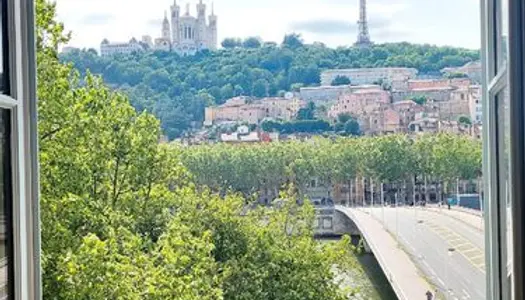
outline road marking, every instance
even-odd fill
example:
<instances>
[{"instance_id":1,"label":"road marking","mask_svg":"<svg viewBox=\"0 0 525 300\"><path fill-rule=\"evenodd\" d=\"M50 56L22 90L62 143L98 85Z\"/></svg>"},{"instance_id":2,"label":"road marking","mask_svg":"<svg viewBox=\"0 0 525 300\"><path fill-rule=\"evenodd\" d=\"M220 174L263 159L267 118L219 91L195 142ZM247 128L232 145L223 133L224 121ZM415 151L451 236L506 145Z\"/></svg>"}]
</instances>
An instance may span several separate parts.
<instances>
[{"instance_id":1,"label":"road marking","mask_svg":"<svg viewBox=\"0 0 525 300\"><path fill-rule=\"evenodd\" d=\"M425 261L423 261L423 264L429 269L431 269L430 265Z\"/></svg>"},{"instance_id":2,"label":"road marking","mask_svg":"<svg viewBox=\"0 0 525 300\"><path fill-rule=\"evenodd\" d=\"M466 299L470 299L471 297L469 293L464 289L462 291L464 294L466 298Z\"/></svg>"},{"instance_id":3,"label":"road marking","mask_svg":"<svg viewBox=\"0 0 525 300\"><path fill-rule=\"evenodd\" d=\"M484 252L455 232L449 229L439 225L432 222L435 220L427 220L426 225L440 236L446 240L444 241L453 247L475 267L479 269L483 273L485 273L485 265Z\"/></svg>"},{"instance_id":4,"label":"road marking","mask_svg":"<svg viewBox=\"0 0 525 300\"><path fill-rule=\"evenodd\" d=\"M441 285L445 286L445 284L443 280L441 278L437 277L437 279L440 283Z\"/></svg>"},{"instance_id":5,"label":"road marking","mask_svg":"<svg viewBox=\"0 0 525 300\"><path fill-rule=\"evenodd\" d=\"M479 249L475 248L470 248L470 249L463 251L463 253L468 254L472 252L477 253L479 253Z\"/></svg>"},{"instance_id":6,"label":"road marking","mask_svg":"<svg viewBox=\"0 0 525 300\"><path fill-rule=\"evenodd\" d=\"M415 247L412 246L404 237L400 236L399 237L400 241L407 245L413 252L413 253L417 254L418 253L415 248Z\"/></svg>"},{"instance_id":7,"label":"road marking","mask_svg":"<svg viewBox=\"0 0 525 300\"><path fill-rule=\"evenodd\" d=\"M456 248L462 248L466 247L470 248L471 246L471 244L467 243L464 243L456 245Z\"/></svg>"}]
</instances>

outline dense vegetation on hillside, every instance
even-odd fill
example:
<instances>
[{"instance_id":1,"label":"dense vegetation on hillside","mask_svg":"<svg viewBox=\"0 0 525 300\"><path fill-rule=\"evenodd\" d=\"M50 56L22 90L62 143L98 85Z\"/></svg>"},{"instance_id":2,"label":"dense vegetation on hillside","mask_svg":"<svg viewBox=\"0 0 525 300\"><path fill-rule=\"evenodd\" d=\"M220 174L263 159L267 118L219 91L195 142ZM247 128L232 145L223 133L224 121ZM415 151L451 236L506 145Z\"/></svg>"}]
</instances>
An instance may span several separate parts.
<instances>
[{"instance_id":1,"label":"dense vegetation on hillside","mask_svg":"<svg viewBox=\"0 0 525 300\"><path fill-rule=\"evenodd\" d=\"M230 97L238 95L265 96L273 96L303 86L315 86L320 84L320 72L325 69L335 68L382 67L415 67L422 73L438 73L443 67L458 66L479 58L479 52L464 49L404 43L378 44L369 49L341 47L336 49L329 48L320 43L304 44L299 35L291 34L286 36L281 45L273 43L256 43L249 38L242 42L227 38L223 44L227 48L214 52L202 52L195 56L181 57L174 53L161 52L137 53L131 55L110 57L99 57L94 49L69 53L61 56L62 61L70 62L84 75L89 72L102 75L105 82L115 89L120 89L129 95L132 105L139 111L146 110L153 113L160 119L163 132L171 138L178 137L188 129L200 126L204 117L204 107L208 105L220 104Z\"/></svg>"},{"instance_id":2,"label":"dense vegetation on hillside","mask_svg":"<svg viewBox=\"0 0 525 300\"><path fill-rule=\"evenodd\" d=\"M69 66L59 62L57 54L58 46L68 40L60 23L56 23L54 5L45 0L37 0L37 33L40 164L41 180L42 264L43 298L61 300L104 300L108 299L145 300L285 299L294 300L317 299L349 299L338 284L333 268L337 264L340 273L350 272L359 288L360 272L355 266L354 250L347 237L339 243L321 244L314 240L311 226L314 215L311 205L299 205L293 192L283 194L282 206L272 209L262 207L248 211L244 209L248 199L236 194L213 195L202 185L197 186L194 175L187 171L181 163L179 149L159 145L160 131L159 123L150 112L136 113L125 96L106 87L100 78L90 75L82 77Z\"/></svg>"}]
</instances>

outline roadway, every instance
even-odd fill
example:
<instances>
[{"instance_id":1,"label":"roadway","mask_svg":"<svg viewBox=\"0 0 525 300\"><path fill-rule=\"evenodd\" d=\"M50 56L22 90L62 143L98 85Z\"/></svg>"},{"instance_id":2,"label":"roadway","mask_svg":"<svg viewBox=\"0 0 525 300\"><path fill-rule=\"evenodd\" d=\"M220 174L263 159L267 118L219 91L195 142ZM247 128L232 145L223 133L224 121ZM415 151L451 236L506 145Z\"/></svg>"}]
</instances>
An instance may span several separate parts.
<instances>
[{"instance_id":1,"label":"roadway","mask_svg":"<svg viewBox=\"0 0 525 300\"><path fill-rule=\"evenodd\" d=\"M414 262L430 281L440 289L447 299L476 300L486 299L485 290L485 283L484 235L482 230L451 216L436 210L430 210L421 208L405 207L394 208L390 207L360 208L364 211L371 213L376 219L383 223L386 229L399 241L400 245L412 258Z\"/></svg>"}]
</instances>

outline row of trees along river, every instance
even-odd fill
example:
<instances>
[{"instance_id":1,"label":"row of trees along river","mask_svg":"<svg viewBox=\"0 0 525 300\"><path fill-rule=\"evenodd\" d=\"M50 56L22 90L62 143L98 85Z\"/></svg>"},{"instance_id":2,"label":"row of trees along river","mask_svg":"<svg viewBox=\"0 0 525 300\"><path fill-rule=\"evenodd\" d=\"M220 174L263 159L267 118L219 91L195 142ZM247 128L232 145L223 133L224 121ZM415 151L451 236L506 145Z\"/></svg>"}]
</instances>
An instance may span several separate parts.
<instances>
[{"instance_id":1,"label":"row of trees along river","mask_svg":"<svg viewBox=\"0 0 525 300\"><path fill-rule=\"evenodd\" d=\"M183 164L194 176L199 185L206 186L217 192L237 191L248 197L256 192L266 197L278 196L279 190L286 184L293 183L297 188L299 194L305 194L312 179L316 179L327 188L340 183L350 187L356 182L364 178L377 187L381 184L387 184L403 194L411 193L412 189L406 187L415 181L423 184L437 184L438 194L443 195L448 192L456 192L452 189L458 180L469 181L477 185L481 176L481 142L470 137L444 134L426 134L414 138L406 135L390 135L374 137L344 138L330 139L318 138L305 142L294 141L290 142L243 145L218 144L187 147L179 147ZM357 195L348 192L349 202L355 202ZM425 193L430 191L427 185ZM424 199L430 199L428 193Z\"/></svg>"}]
</instances>

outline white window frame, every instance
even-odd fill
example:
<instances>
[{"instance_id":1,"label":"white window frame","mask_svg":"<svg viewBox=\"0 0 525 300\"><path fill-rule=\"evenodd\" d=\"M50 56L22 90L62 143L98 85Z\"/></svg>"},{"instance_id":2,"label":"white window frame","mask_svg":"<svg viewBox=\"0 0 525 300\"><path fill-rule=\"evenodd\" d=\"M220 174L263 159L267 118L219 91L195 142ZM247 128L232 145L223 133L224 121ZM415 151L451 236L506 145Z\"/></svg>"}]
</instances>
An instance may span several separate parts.
<instances>
[{"instance_id":1,"label":"white window frame","mask_svg":"<svg viewBox=\"0 0 525 300\"><path fill-rule=\"evenodd\" d=\"M525 262L523 255L525 248L525 105L525 40L524 36L525 30L525 5L522 0L481 0L483 87L484 151L484 176L487 202L485 218L487 283L487 299L505 300L510 299L525 299L525 289L523 283L525 279ZM498 135L502 133L501 128L505 124L499 124L497 114L498 94L508 89L508 106L509 113L506 117L509 123L508 170L500 167L505 163L505 157L501 157ZM507 63L501 63L502 49L498 47L503 44L501 40L503 25L507 27ZM503 176L508 176L508 194L506 190L507 186ZM507 11L502 11L503 3L508 5ZM510 207L507 207L507 196L510 195ZM502 21L503 16L509 23L504 25ZM507 218L511 226L507 229ZM506 211L510 211L509 217Z\"/></svg>"},{"instance_id":2,"label":"white window frame","mask_svg":"<svg viewBox=\"0 0 525 300\"><path fill-rule=\"evenodd\" d=\"M13 273L14 288L9 298L18 300L41 299L40 253L39 206L38 199L39 193L38 164L36 86L35 31L34 0L7 0L7 34L9 62L8 68L9 88L9 96L0 94L0 108L9 110L11 123L10 129L11 139L10 143L12 184L12 201L13 255L12 259Z\"/></svg>"}]
</instances>

